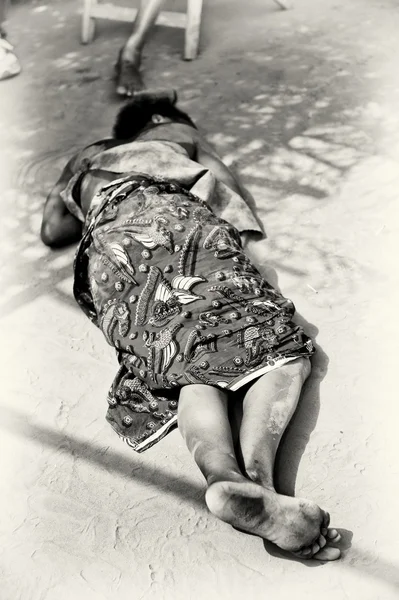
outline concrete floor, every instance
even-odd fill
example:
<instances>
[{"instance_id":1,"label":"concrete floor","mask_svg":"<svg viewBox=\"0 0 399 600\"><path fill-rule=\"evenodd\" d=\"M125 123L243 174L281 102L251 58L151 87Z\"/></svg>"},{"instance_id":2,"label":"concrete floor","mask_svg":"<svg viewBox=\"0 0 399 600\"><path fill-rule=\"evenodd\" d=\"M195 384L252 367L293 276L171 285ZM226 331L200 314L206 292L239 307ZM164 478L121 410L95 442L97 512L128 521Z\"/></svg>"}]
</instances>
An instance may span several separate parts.
<instances>
[{"instance_id":1,"label":"concrete floor","mask_svg":"<svg viewBox=\"0 0 399 600\"><path fill-rule=\"evenodd\" d=\"M25 71L18 78L0 83L1 305L2 358L0 575L0 600L182 600L262 598L284 599L387 600L398 598L399 562L397 513L398 471L396 364L397 349L398 257L399 123L398 37L399 11L395 0L293 0L294 11L280 12L267 0L209 0L205 2L201 57L191 64L180 61L183 33L159 28L147 47L145 65L148 84L178 87L183 105L204 128L225 159L237 167L255 197L268 234L264 249L268 275L294 303L319 347L313 371L279 457L280 489L313 499L329 511L343 538L343 559L331 565L288 560L258 538L240 533L210 516L203 504L203 482L177 431L140 457L123 445L104 420L106 392L115 372L116 358L103 339L75 305L71 293L73 248L53 253L41 245L38 236L43 200L67 159L76 148L109 133L119 101L112 96L112 64L129 28L124 23L101 23L93 45L79 45L79 1L65 0L47 4L27 2L11 7L9 36L16 45Z\"/></svg>"}]
</instances>

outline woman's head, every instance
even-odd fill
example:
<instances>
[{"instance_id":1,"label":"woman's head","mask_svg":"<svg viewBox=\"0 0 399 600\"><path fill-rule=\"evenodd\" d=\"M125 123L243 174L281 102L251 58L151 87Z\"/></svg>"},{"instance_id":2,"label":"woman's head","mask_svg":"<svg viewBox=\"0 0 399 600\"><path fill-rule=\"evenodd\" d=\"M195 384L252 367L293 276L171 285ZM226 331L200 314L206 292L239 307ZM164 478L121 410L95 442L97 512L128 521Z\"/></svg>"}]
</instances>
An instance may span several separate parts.
<instances>
[{"instance_id":1,"label":"woman's head","mask_svg":"<svg viewBox=\"0 0 399 600\"><path fill-rule=\"evenodd\" d=\"M134 138L142 131L158 125L160 123L169 121L187 124L195 128L195 125L188 115L176 107L174 102L171 98L148 94L143 93L139 95L124 106L118 113L113 129L113 137L119 140L126 140Z\"/></svg>"}]
</instances>

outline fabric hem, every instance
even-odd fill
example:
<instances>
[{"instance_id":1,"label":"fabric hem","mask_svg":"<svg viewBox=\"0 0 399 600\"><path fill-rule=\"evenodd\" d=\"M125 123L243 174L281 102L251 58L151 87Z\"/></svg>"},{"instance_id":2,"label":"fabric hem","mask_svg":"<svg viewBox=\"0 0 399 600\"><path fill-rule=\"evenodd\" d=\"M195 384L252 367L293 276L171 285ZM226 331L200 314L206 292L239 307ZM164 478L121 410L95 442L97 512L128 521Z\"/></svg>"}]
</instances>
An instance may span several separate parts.
<instances>
[{"instance_id":1,"label":"fabric hem","mask_svg":"<svg viewBox=\"0 0 399 600\"><path fill-rule=\"evenodd\" d=\"M110 423L112 427L123 441L136 452L140 453L150 448L167 435L170 430L177 424L178 416L174 415L169 421L153 434L143 441L138 443L131 437L122 434ZM246 374L225 387L221 388L230 391L236 391L245 386L245 385L267 373L272 371L288 363L303 357L304 356L294 356L284 358L278 361L273 365L267 365Z\"/></svg>"},{"instance_id":2,"label":"fabric hem","mask_svg":"<svg viewBox=\"0 0 399 600\"><path fill-rule=\"evenodd\" d=\"M274 365L266 365L242 376L242 377L227 385L224 389L231 391L236 391L247 384L253 380L288 363L303 357L303 355L299 355L301 356L286 357L278 361L276 361Z\"/></svg>"},{"instance_id":3,"label":"fabric hem","mask_svg":"<svg viewBox=\"0 0 399 600\"><path fill-rule=\"evenodd\" d=\"M152 435L150 436L142 442L138 443L131 437L122 434L110 423L111 426L121 439L130 447L136 452L140 453L148 449L159 441L168 434L171 428L177 425L177 415L175 415L164 425Z\"/></svg>"}]
</instances>

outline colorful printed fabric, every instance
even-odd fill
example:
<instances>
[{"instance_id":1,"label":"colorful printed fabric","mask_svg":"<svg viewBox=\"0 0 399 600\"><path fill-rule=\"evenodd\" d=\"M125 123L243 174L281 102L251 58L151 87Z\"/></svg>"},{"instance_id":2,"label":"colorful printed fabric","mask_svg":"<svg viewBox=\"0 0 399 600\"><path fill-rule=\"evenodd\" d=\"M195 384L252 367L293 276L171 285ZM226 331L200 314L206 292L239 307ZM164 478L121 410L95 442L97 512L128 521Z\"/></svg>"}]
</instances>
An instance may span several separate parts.
<instances>
[{"instance_id":1,"label":"colorful printed fabric","mask_svg":"<svg viewBox=\"0 0 399 600\"><path fill-rule=\"evenodd\" d=\"M137 175L123 178L106 186L96 200L88 217L86 230L75 260L75 297L86 314L103 332L108 343L116 349L120 368L109 392L107 419L122 438L137 451L143 451L161 438L176 424L179 388L192 384L207 384L233 392L260 375L300 356L310 356L313 352L312 342L292 320L295 310L294 305L266 282L244 253L239 234L233 226L216 216L206 203L179 186Z\"/></svg>"}]
</instances>

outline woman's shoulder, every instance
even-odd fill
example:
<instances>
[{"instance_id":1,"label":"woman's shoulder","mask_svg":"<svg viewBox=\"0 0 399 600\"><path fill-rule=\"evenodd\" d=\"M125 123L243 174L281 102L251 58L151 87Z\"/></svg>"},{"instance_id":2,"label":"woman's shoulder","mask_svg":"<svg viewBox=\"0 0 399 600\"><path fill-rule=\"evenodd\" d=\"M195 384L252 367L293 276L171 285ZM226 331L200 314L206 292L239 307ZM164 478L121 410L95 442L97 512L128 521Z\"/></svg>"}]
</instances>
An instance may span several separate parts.
<instances>
[{"instance_id":1,"label":"woman's shoulder","mask_svg":"<svg viewBox=\"0 0 399 600\"><path fill-rule=\"evenodd\" d=\"M75 169L80 168L86 164L90 163L93 158L99 154L121 144L122 142L113 138L106 138L95 142L85 147L77 153L74 157L74 165Z\"/></svg>"},{"instance_id":2,"label":"woman's shoulder","mask_svg":"<svg viewBox=\"0 0 399 600\"><path fill-rule=\"evenodd\" d=\"M137 140L151 140L174 141L178 142L181 140L194 142L195 136L195 129L187 124L172 122L165 123L162 123L143 132L137 137Z\"/></svg>"},{"instance_id":3,"label":"woman's shoulder","mask_svg":"<svg viewBox=\"0 0 399 600\"><path fill-rule=\"evenodd\" d=\"M142 133L137 137L137 141L161 141L175 143L183 147L191 159L196 155L196 130L192 127L183 123L171 122L173 123L162 123Z\"/></svg>"}]
</instances>

